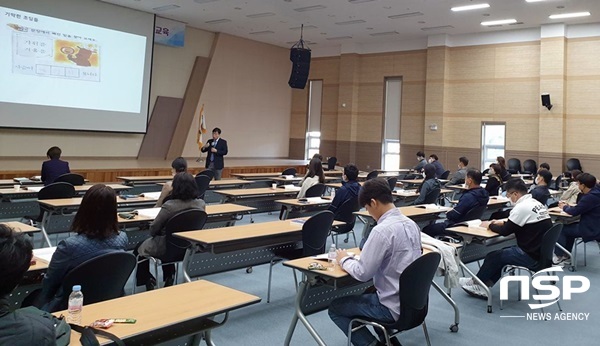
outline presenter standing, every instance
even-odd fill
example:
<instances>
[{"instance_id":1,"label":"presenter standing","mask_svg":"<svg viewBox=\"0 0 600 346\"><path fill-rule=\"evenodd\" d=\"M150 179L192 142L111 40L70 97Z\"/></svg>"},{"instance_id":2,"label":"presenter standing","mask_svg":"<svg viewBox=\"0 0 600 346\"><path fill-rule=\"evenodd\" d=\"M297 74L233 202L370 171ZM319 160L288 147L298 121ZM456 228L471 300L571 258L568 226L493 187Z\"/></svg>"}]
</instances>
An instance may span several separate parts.
<instances>
[{"instance_id":1,"label":"presenter standing","mask_svg":"<svg viewBox=\"0 0 600 346\"><path fill-rule=\"evenodd\" d=\"M208 152L205 167L209 169L215 173L215 180L220 180L224 166L224 160L223 156L227 155L228 151L227 141L221 138L220 139L221 132L221 128L214 128L212 131L212 139L208 140L207 142L201 149L202 152Z\"/></svg>"}]
</instances>

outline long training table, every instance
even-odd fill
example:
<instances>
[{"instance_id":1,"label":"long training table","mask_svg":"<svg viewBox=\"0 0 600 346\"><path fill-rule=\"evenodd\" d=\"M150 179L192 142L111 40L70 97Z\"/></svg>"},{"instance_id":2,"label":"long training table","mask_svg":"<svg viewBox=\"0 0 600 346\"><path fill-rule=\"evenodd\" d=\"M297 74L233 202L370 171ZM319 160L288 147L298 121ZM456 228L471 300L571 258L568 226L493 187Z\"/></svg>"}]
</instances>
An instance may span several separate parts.
<instances>
[{"instance_id":1,"label":"long training table","mask_svg":"<svg viewBox=\"0 0 600 346\"><path fill-rule=\"evenodd\" d=\"M257 212L264 212L278 210L278 204L274 201L286 197L290 198L294 197L298 194L299 188L289 189L281 187L277 188L258 188L238 189L216 190L213 192L222 196L222 203L235 203L255 207Z\"/></svg>"},{"instance_id":2,"label":"long training table","mask_svg":"<svg viewBox=\"0 0 600 346\"><path fill-rule=\"evenodd\" d=\"M294 215L310 213L314 214L315 213L327 209L332 202L331 198L317 197L312 198L305 198L301 200L296 198L290 199L276 200L275 202L280 204L285 207L281 219L286 220L290 214Z\"/></svg>"}]
</instances>

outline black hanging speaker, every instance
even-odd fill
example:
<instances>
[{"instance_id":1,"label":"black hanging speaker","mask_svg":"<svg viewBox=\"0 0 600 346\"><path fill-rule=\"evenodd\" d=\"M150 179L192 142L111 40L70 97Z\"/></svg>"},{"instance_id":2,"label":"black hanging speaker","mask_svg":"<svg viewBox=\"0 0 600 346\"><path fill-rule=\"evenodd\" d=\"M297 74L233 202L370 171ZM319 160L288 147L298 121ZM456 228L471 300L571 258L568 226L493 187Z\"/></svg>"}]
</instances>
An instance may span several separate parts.
<instances>
[{"instance_id":1,"label":"black hanging speaker","mask_svg":"<svg viewBox=\"0 0 600 346\"><path fill-rule=\"evenodd\" d=\"M550 99L550 95L548 94L542 94L541 97L542 102L542 106L546 107L549 110L551 110L552 106Z\"/></svg>"},{"instance_id":2,"label":"black hanging speaker","mask_svg":"<svg viewBox=\"0 0 600 346\"><path fill-rule=\"evenodd\" d=\"M311 49L295 48L291 48L290 53L290 59L292 62L292 69L290 77L288 83L290 87L300 89L304 89L308 78L310 67L311 53Z\"/></svg>"}]
</instances>

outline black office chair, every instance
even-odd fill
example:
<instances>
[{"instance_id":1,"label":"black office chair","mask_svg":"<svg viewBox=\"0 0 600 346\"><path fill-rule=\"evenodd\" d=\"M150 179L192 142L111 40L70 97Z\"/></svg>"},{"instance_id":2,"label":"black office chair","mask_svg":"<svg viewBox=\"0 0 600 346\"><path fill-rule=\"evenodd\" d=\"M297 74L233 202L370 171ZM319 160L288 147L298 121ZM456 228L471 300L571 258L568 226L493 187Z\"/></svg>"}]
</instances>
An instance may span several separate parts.
<instances>
[{"instance_id":1,"label":"black office chair","mask_svg":"<svg viewBox=\"0 0 600 346\"><path fill-rule=\"evenodd\" d=\"M329 157L327 160L327 171L331 171L334 170L337 162L337 158L335 157Z\"/></svg>"},{"instance_id":2,"label":"black office chair","mask_svg":"<svg viewBox=\"0 0 600 346\"><path fill-rule=\"evenodd\" d=\"M371 171L371 172L367 174L366 180L368 180L373 179L378 177L379 172L377 171Z\"/></svg>"},{"instance_id":3,"label":"black office chair","mask_svg":"<svg viewBox=\"0 0 600 346\"><path fill-rule=\"evenodd\" d=\"M530 174L536 174L537 172L538 167L536 161L531 159L528 159L523 162L523 173Z\"/></svg>"},{"instance_id":4,"label":"black office chair","mask_svg":"<svg viewBox=\"0 0 600 346\"><path fill-rule=\"evenodd\" d=\"M86 261L69 271L64 278L62 285L63 296L60 304L55 311L64 310L68 308L68 297L74 285L81 285L86 305L120 297L124 295L124 288L136 264L135 256L129 253L123 251L109 250L109 251Z\"/></svg>"},{"instance_id":5,"label":"black office chair","mask_svg":"<svg viewBox=\"0 0 600 346\"><path fill-rule=\"evenodd\" d=\"M507 171L512 174L519 174L517 173L521 172L521 162L519 159L515 158L512 158L508 160L507 165L508 163Z\"/></svg>"},{"instance_id":6,"label":"black office chair","mask_svg":"<svg viewBox=\"0 0 600 346\"><path fill-rule=\"evenodd\" d=\"M390 187L391 191L394 191L396 187L396 184L398 180L396 177L389 177L387 180L388 183Z\"/></svg>"},{"instance_id":7,"label":"black office chair","mask_svg":"<svg viewBox=\"0 0 600 346\"><path fill-rule=\"evenodd\" d=\"M346 223L343 225L333 226L331 230L331 238L333 243L338 244L338 235L342 234L346 234L346 238L343 242L347 243L349 234L352 233L354 240L355 246L358 246L355 235L354 230L353 231L355 225L356 217L353 213L360 210L358 203L358 197L354 197L345 201L336 211L334 217L334 221L340 221Z\"/></svg>"},{"instance_id":8,"label":"black office chair","mask_svg":"<svg viewBox=\"0 0 600 346\"><path fill-rule=\"evenodd\" d=\"M519 276L521 270L527 271L531 277L535 276L540 271L551 267L554 265L552 260L556 244L563 227L563 223L555 223L544 235L542 239L540 253L540 258L535 266L531 268L521 267L523 266L508 265L504 266L502 272L502 276L509 275L514 275L516 271ZM559 310L562 311L559 301L557 301ZM500 300L500 307L502 310L502 300ZM536 289L536 294L539 295L537 288ZM519 287L519 298L520 296L520 285ZM537 302L541 304L541 300ZM542 307L542 314L544 311Z\"/></svg>"},{"instance_id":9,"label":"black office chair","mask_svg":"<svg viewBox=\"0 0 600 346\"><path fill-rule=\"evenodd\" d=\"M325 247L334 219L334 214L330 211L322 211L312 216L303 224L302 231L302 249L284 249L280 251L276 251L270 262L268 285L267 304L270 302L272 271L273 266L279 262L286 259L294 259L321 254L325 253ZM294 279L297 287L297 279L294 270Z\"/></svg>"},{"instance_id":10,"label":"black office chair","mask_svg":"<svg viewBox=\"0 0 600 346\"><path fill-rule=\"evenodd\" d=\"M441 188L437 188L437 189L430 190L425 197L423 204L433 204L437 202L439 197L440 198L443 200L443 198L441 195Z\"/></svg>"},{"instance_id":11,"label":"black office chair","mask_svg":"<svg viewBox=\"0 0 600 346\"><path fill-rule=\"evenodd\" d=\"M449 170L445 170L447 171L443 172L439 179L448 179L450 172Z\"/></svg>"},{"instance_id":12,"label":"black office chair","mask_svg":"<svg viewBox=\"0 0 600 346\"><path fill-rule=\"evenodd\" d=\"M581 164L579 159L575 158L571 158L567 160L566 165L567 171L571 171L576 169L582 171L583 171Z\"/></svg>"},{"instance_id":13,"label":"black office chair","mask_svg":"<svg viewBox=\"0 0 600 346\"><path fill-rule=\"evenodd\" d=\"M61 175L54 180L54 183L59 182L64 182L69 183L75 186L79 186L84 185L85 181L84 177L82 175L74 173L68 173Z\"/></svg>"},{"instance_id":14,"label":"black office chair","mask_svg":"<svg viewBox=\"0 0 600 346\"><path fill-rule=\"evenodd\" d=\"M215 175L214 171L207 169L198 173L196 176L197 177L201 175L209 176L212 181L215 177Z\"/></svg>"},{"instance_id":15,"label":"black office chair","mask_svg":"<svg viewBox=\"0 0 600 346\"><path fill-rule=\"evenodd\" d=\"M286 169L281 173L282 176L287 175L296 175L297 171L295 168L291 167Z\"/></svg>"},{"instance_id":16,"label":"black office chair","mask_svg":"<svg viewBox=\"0 0 600 346\"><path fill-rule=\"evenodd\" d=\"M348 328L348 346L351 346L351 341L352 333L369 325L382 331L384 335L385 340L381 340L388 346L393 345L391 338L403 331L409 330L422 325L427 345L431 345L425 321L428 311L428 303L429 293L433 278L437 270L441 257L440 253L432 252L424 255L418 258L403 271L399 279L400 315L397 321L393 323L387 323L376 320L367 320L359 318L352 319ZM358 326L354 327L355 324L359 324Z\"/></svg>"},{"instance_id":17,"label":"black office chair","mask_svg":"<svg viewBox=\"0 0 600 346\"><path fill-rule=\"evenodd\" d=\"M325 184L317 183L306 190L305 196L306 198L313 197L321 197L324 193L326 188Z\"/></svg>"},{"instance_id":18,"label":"black office chair","mask_svg":"<svg viewBox=\"0 0 600 346\"><path fill-rule=\"evenodd\" d=\"M166 242L167 247L165 252L161 257L145 256L138 256L138 262L149 260L154 261L155 273L155 277L158 278L158 266L163 267L167 265L176 265L175 276L175 283L177 283L177 275L179 263L183 260L187 248L192 245L188 241L174 236L172 233L189 231L202 229L206 223L207 217L207 213L199 209L188 209L180 212L171 217L167 222L165 226Z\"/></svg>"},{"instance_id":19,"label":"black office chair","mask_svg":"<svg viewBox=\"0 0 600 346\"><path fill-rule=\"evenodd\" d=\"M205 193L208 189L210 184L211 178L207 175L198 175L193 179L195 179L198 191L198 198L203 199L204 199Z\"/></svg>"}]
</instances>

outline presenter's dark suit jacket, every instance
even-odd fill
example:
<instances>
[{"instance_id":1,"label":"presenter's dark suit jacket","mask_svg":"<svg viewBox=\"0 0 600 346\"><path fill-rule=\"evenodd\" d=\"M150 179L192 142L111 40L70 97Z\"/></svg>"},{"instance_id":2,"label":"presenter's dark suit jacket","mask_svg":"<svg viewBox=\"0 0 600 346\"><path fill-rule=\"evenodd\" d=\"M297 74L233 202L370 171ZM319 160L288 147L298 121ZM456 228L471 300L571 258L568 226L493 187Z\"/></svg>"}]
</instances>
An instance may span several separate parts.
<instances>
[{"instance_id":1,"label":"presenter's dark suit jacket","mask_svg":"<svg viewBox=\"0 0 600 346\"><path fill-rule=\"evenodd\" d=\"M54 159L43 162L42 166L41 175L41 181L46 185L53 183L59 176L70 172L69 166L68 162L57 159Z\"/></svg>"},{"instance_id":2,"label":"presenter's dark suit jacket","mask_svg":"<svg viewBox=\"0 0 600 346\"><path fill-rule=\"evenodd\" d=\"M217 142L215 147L217 151L214 155L214 169L220 170L224 168L224 160L223 156L227 155L228 151L227 141L220 137ZM208 152L206 160L205 167L208 168L211 161L211 155L213 154L210 150L213 146L214 139L210 139L207 143L209 143L209 147L200 149L203 152Z\"/></svg>"}]
</instances>

